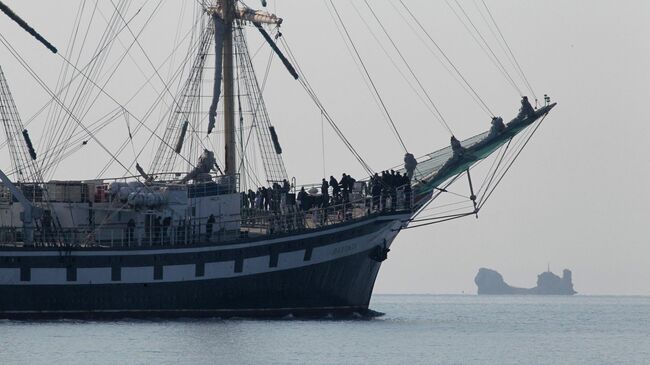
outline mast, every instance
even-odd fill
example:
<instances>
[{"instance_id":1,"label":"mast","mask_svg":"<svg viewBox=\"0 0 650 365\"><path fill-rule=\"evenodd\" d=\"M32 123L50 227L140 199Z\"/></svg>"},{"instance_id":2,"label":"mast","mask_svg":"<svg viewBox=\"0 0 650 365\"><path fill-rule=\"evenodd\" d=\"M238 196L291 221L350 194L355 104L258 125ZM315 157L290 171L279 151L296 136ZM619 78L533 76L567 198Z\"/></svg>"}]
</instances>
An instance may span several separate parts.
<instances>
[{"instance_id":1,"label":"mast","mask_svg":"<svg viewBox=\"0 0 650 365\"><path fill-rule=\"evenodd\" d=\"M231 176L237 173L236 156L235 108L234 93L234 79L233 28L233 23L235 16L235 0L218 0L223 10L223 20L226 27L224 36L223 49L223 64L224 126L225 148L225 167L224 174Z\"/></svg>"}]
</instances>

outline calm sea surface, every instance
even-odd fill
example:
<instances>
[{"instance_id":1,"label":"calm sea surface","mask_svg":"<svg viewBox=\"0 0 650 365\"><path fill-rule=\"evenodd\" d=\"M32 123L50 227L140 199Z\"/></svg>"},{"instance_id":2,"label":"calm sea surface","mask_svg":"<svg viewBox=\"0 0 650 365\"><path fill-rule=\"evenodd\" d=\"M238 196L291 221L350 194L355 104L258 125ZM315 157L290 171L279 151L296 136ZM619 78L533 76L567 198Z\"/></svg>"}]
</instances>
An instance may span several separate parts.
<instances>
[{"instance_id":1,"label":"calm sea surface","mask_svg":"<svg viewBox=\"0 0 650 365\"><path fill-rule=\"evenodd\" d=\"M586 296L564 297L499 297L415 295L375 295L370 307L386 314L380 318L352 320L300 320L294 319L272 320L222 319L202 320L130 320L107 322L61 321L33 322L0 321L0 364L50 364L54 363L107 364L235 364L363 364L367 363L410 364L650 364L650 297L604 297Z\"/></svg>"}]
</instances>

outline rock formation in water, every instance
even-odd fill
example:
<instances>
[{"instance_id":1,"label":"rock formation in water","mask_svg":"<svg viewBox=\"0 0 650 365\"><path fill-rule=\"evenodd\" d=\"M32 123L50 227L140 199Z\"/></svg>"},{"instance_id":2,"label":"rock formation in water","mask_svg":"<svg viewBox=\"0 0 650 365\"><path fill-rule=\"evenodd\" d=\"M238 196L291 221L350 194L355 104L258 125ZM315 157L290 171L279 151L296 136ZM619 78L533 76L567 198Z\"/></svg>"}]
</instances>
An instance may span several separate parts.
<instances>
[{"instance_id":1,"label":"rock formation in water","mask_svg":"<svg viewBox=\"0 0 650 365\"><path fill-rule=\"evenodd\" d=\"M560 277L549 271L544 272L538 275L537 286L529 289L525 288L512 287L505 282L501 274L494 270L484 268L480 268L474 280L478 288L478 294L505 295L521 294L530 295L572 295L577 293L573 290L572 277L572 272L566 268L563 272L563 276Z\"/></svg>"}]
</instances>

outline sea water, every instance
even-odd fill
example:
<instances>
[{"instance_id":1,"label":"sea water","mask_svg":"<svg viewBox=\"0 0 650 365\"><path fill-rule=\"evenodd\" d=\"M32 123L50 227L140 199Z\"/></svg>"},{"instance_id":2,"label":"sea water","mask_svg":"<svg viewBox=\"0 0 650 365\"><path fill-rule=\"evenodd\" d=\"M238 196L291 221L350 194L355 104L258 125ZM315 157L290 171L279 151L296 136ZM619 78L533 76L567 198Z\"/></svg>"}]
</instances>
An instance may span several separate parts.
<instances>
[{"instance_id":1,"label":"sea water","mask_svg":"<svg viewBox=\"0 0 650 365\"><path fill-rule=\"evenodd\" d=\"M226 364L540 364L650 364L650 297L584 296L565 297L555 296L500 296L374 295L370 308L386 314L375 318L301 320L289 317L281 320L211 319L90 321L0 321L0 364Z\"/></svg>"}]
</instances>

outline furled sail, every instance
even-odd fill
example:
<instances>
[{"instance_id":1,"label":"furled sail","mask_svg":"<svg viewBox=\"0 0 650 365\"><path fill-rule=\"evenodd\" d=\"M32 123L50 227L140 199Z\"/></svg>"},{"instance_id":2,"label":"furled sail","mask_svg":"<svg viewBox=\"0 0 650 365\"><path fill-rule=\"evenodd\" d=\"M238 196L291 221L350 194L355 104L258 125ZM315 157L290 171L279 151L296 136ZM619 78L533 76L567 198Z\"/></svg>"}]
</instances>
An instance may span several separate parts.
<instances>
[{"instance_id":1,"label":"furled sail","mask_svg":"<svg viewBox=\"0 0 650 365\"><path fill-rule=\"evenodd\" d=\"M207 134L210 134L214 128L216 123L216 116L219 98L221 94L221 90L223 55L223 47L224 35L226 31L226 26L220 16L216 12L211 16L213 16L215 36L215 69L212 102L209 111L209 121Z\"/></svg>"},{"instance_id":2,"label":"furled sail","mask_svg":"<svg viewBox=\"0 0 650 365\"><path fill-rule=\"evenodd\" d=\"M36 160L37 156L27 129L24 129L22 132L29 154L32 160Z\"/></svg>"},{"instance_id":3,"label":"furled sail","mask_svg":"<svg viewBox=\"0 0 650 365\"><path fill-rule=\"evenodd\" d=\"M187 131L189 125L189 121L186 120L183 124L180 135L175 148L175 153L180 154L182 150L182 148Z\"/></svg>"},{"instance_id":4,"label":"furled sail","mask_svg":"<svg viewBox=\"0 0 650 365\"><path fill-rule=\"evenodd\" d=\"M274 127L270 125L269 129L276 153L277 154L279 155L282 154L282 149L280 144L279 141L277 133Z\"/></svg>"},{"instance_id":5,"label":"furled sail","mask_svg":"<svg viewBox=\"0 0 650 365\"><path fill-rule=\"evenodd\" d=\"M259 31L263 37L273 50L280 59L285 67L292 76L296 80L300 77L293 66L281 51L268 33L264 29L260 23L253 21L253 23Z\"/></svg>"}]
</instances>

